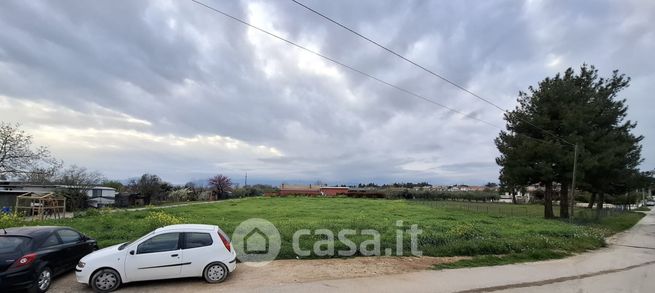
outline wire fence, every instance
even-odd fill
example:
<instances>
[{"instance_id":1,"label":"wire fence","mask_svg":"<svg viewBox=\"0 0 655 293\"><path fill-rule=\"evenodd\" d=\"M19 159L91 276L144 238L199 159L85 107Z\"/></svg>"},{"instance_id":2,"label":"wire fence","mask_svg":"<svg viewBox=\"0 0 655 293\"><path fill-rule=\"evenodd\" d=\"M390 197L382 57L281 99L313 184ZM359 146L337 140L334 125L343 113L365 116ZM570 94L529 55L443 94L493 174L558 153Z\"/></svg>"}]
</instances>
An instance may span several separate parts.
<instances>
[{"instance_id":1,"label":"wire fence","mask_svg":"<svg viewBox=\"0 0 655 293\"><path fill-rule=\"evenodd\" d=\"M457 201L437 200L413 200L414 202L434 208L464 211L507 217L544 217L544 207L540 204L514 204L502 203ZM604 208L600 210L580 207L576 207L575 212L574 219L585 220L591 220L599 218L608 217L629 212L629 210L621 207ZM554 204L553 211L555 216L559 218L559 206Z\"/></svg>"}]
</instances>

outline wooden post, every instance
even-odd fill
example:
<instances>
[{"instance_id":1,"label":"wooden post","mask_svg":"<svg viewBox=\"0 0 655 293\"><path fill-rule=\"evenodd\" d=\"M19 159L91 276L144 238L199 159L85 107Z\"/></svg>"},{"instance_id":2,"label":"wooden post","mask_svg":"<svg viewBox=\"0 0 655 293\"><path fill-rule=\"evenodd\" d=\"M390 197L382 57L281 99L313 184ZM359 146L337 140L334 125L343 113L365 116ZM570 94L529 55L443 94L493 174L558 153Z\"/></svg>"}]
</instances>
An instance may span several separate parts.
<instances>
[{"instance_id":1,"label":"wooden post","mask_svg":"<svg viewBox=\"0 0 655 293\"><path fill-rule=\"evenodd\" d=\"M576 182L577 164L578 148L578 144L576 143L574 147L574 151L572 181L570 196L570 210L569 221L572 222L573 220L574 215L575 211L575 198Z\"/></svg>"}]
</instances>

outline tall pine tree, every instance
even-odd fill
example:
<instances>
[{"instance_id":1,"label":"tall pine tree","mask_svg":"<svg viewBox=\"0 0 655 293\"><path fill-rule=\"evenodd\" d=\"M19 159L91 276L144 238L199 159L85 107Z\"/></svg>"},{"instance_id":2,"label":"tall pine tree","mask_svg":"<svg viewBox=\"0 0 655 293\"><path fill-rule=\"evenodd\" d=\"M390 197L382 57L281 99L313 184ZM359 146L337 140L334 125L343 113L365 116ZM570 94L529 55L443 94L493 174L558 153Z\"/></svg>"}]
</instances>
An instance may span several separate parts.
<instances>
[{"instance_id":1,"label":"tall pine tree","mask_svg":"<svg viewBox=\"0 0 655 293\"><path fill-rule=\"evenodd\" d=\"M546 218L553 218L552 202L555 196L555 191L559 186L560 216L564 218L569 217L569 188L572 176L573 148L564 141L578 144L580 157L577 176L580 181L580 188L596 194L615 193L624 185L620 179L634 172L641 159L640 155L641 147L639 143L643 137L631 134L636 124L630 121L625 121L627 108L624 100L617 100L617 94L629 85L629 79L615 71L609 79L599 78L597 70L592 66L583 65L577 75L571 68L552 78L547 78L540 82L537 88L530 87L528 91L519 93L518 105L516 109L506 114L507 130L501 132L496 140L496 144L501 154L496 161L501 167L501 184L522 185L540 184L545 187L544 206L544 214Z\"/></svg>"}]
</instances>

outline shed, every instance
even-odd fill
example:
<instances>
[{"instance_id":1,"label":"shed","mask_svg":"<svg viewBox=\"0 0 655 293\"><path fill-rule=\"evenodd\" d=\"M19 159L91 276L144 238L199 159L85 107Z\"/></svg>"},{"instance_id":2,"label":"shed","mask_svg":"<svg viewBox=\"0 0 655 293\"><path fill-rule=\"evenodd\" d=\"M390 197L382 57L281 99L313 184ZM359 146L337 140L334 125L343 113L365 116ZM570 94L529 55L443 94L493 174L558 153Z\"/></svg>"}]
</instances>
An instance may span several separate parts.
<instances>
[{"instance_id":1,"label":"shed","mask_svg":"<svg viewBox=\"0 0 655 293\"><path fill-rule=\"evenodd\" d=\"M29 192L21 195L16 198L16 207L15 211L20 215L27 217L31 217L32 221L36 219L41 220L48 218L60 219L65 217L66 207L66 198L62 196L58 196L53 193L40 194Z\"/></svg>"}]
</instances>

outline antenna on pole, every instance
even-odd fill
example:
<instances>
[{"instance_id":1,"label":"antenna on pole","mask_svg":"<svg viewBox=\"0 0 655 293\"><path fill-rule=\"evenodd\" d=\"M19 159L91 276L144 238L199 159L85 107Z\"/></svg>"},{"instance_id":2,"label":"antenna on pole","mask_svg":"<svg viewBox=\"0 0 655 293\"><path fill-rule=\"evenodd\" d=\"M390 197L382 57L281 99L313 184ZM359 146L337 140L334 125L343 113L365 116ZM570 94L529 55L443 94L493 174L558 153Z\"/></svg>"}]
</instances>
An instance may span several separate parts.
<instances>
[{"instance_id":1,"label":"antenna on pole","mask_svg":"<svg viewBox=\"0 0 655 293\"><path fill-rule=\"evenodd\" d=\"M245 174L244 187L248 186L247 185L248 175L246 170Z\"/></svg>"}]
</instances>

